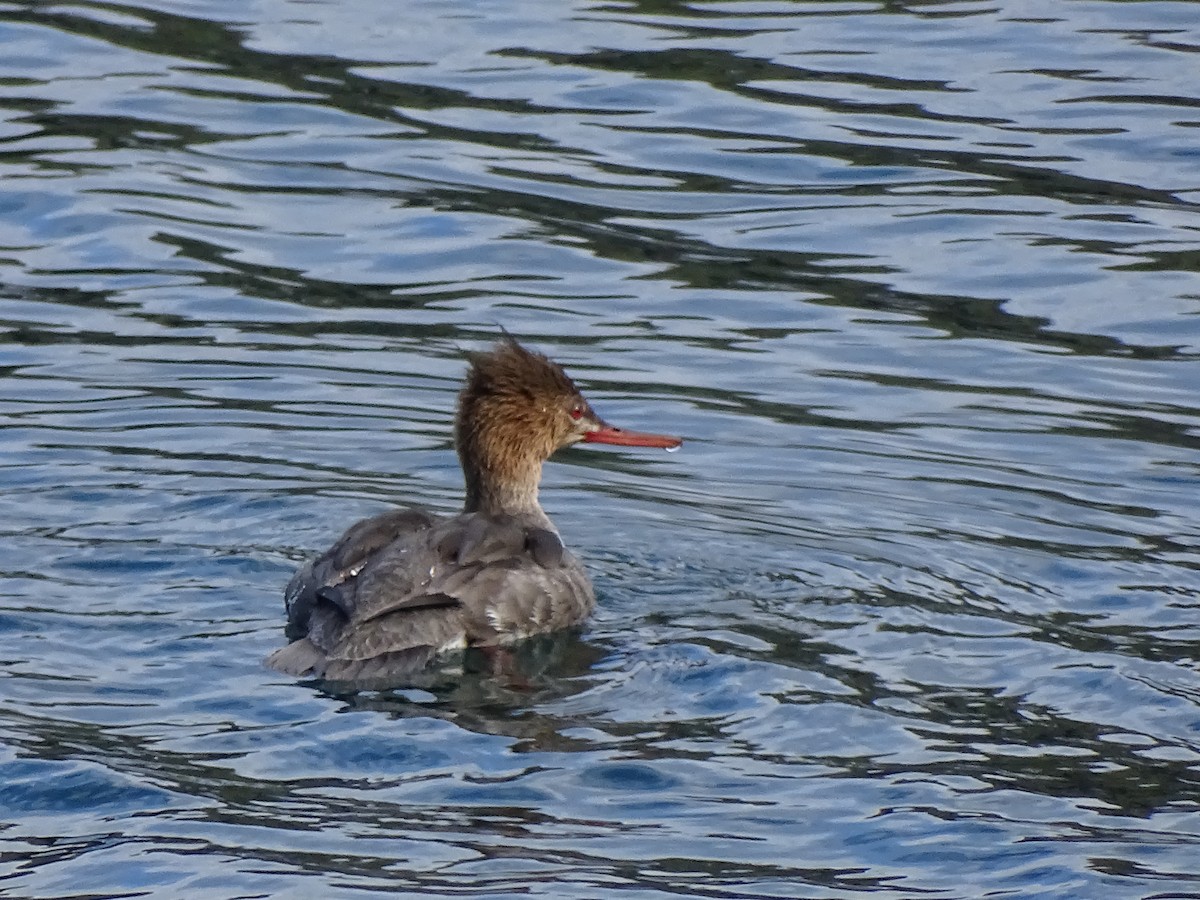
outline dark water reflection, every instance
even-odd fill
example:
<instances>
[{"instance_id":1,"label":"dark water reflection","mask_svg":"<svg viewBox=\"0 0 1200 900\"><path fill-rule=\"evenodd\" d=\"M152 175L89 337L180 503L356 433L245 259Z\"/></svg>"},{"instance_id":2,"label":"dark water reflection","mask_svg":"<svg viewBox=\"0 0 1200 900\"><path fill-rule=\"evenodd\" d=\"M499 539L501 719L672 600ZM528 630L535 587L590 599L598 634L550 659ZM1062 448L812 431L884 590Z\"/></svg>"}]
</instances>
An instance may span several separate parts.
<instances>
[{"instance_id":1,"label":"dark water reflection","mask_svg":"<svg viewBox=\"0 0 1200 900\"><path fill-rule=\"evenodd\" d=\"M12 3L0 10L0 563L0 891L5 897L282 896L806 897L1200 897L1200 373L1200 173L1196 3L597 3L189 3ZM572 449L547 469L544 501L593 571L601 606L586 631L531 644L499 675L477 661L404 689L353 693L274 677L258 661L281 641L280 589L293 567L353 518L412 497L449 511L459 500L448 426L464 348L491 341L500 325L562 359L612 420L686 434L685 452L671 456Z\"/></svg>"}]
</instances>

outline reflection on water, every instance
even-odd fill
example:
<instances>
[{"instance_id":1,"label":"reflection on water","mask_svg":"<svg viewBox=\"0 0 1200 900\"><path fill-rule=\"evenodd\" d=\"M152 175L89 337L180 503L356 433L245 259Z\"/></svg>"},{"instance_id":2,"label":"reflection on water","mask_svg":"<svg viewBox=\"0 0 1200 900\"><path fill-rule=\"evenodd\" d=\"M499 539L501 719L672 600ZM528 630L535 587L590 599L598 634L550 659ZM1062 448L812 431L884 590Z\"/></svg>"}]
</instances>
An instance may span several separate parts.
<instances>
[{"instance_id":1,"label":"reflection on water","mask_svg":"<svg viewBox=\"0 0 1200 900\"><path fill-rule=\"evenodd\" d=\"M265 3L13 4L0 12L0 443L0 664L1 891L6 896L499 896L910 897L914 896L1185 897L1200 891L1200 535L1195 514L1200 468L1200 316L1195 3L1077 2L1035 11L1014 3L459 4ZM490 342L502 326L564 362L604 416L689 438L675 456L573 448L547 467L543 501L594 574L600 607L585 633L533 642L499 673L477 660L403 690L354 693L277 677L258 663L282 638L281 587L294 567L357 518L412 498L451 511L461 490L448 432L463 350Z\"/></svg>"}]
</instances>

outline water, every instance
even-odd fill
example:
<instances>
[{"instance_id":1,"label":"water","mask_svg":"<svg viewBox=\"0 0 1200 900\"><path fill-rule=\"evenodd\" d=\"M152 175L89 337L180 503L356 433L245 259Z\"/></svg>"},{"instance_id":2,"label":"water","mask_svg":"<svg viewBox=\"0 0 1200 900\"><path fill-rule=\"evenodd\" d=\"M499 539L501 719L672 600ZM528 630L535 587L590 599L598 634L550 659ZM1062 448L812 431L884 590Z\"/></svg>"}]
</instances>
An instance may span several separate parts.
<instances>
[{"instance_id":1,"label":"water","mask_svg":"<svg viewBox=\"0 0 1200 900\"><path fill-rule=\"evenodd\" d=\"M421 897L1200 898L1200 150L1200 4L1192 2L710 3L164 3L6 3L0 12L0 569L0 892L6 897ZM585 632L525 646L514 678L469 671L392 692L335 693L269 673L259 661L282 642L281 588L295 566L357 517L412 498L452 511L461 487L448 436L463 348L484 347L503 327L563 361L605 416L624 426L685 434L681 453L572 449L546 469L545 505L594 574L600 608Z\"/></svg>"}]
</instances>

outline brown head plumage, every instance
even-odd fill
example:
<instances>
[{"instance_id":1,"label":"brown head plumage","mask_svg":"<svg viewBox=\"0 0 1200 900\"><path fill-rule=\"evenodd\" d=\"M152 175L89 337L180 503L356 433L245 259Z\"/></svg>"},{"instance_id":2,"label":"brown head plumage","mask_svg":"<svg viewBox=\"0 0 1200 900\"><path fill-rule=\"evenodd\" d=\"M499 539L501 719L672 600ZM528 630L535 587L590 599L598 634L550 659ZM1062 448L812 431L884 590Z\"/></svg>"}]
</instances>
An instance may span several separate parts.
<instances>
[{"instance_id":1,"label":"brown head plumage","mask_svg":"<svg viewBox=\"0 0 1200 900\"><path fill-rule=\"evenodd\" d=\"M560 448L581 441L628 446L675 448L682 442L678 437L636 432L613 427L599 418L561 367L542 354L528 350L507 335L488 352L471 354L471 365L459 397L454 438L466 481L466 512L530 514L551 528L537 501L542 463Z\"/></svg>"},{"instance_id":2,"label":"brown head plumage","mask_svg":"<svg viewBox=\"0 0 1200 900\"><path fill-rule=\"evenodd\" d=\"M588 432L604 427L567 374L545 355L526 349L507 335L486 352L471 354L466 381L459 395L454 439L467 481L467 509L499 512L536 503L542 463L559 448L583 440Z\"/></svg>"}]
</instances>

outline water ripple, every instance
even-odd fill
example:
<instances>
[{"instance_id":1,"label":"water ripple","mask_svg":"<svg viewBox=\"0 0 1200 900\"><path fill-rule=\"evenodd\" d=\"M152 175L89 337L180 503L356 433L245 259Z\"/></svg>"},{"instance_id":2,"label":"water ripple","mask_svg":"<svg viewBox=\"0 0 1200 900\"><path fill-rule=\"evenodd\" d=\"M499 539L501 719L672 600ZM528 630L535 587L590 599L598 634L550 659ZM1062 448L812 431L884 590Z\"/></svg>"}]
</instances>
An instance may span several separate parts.
<instances>
[{"instance_id":1,"label":"water ripple","mask_svg":"<svg viewBox=\"0 0 1200 900\"><path fill-rule=\"evenodd\" d=\"M0 803L6 823L0 878L7 896L501 896L591 897L625 890L649 897L1181 897L1195 894L1200 826L1200 535L1194 511L1200 472L1196 50L1195 4L1078 2L1032 13L1018 3L831 4L802 2L407 4L404 15L372 3L83 3L7 5L0 13L0 481L0 682ZM544 502L593 572L601 604L587 631L530 643L503 677L476 661L395 690L349 694L273 676L258 661L282 640L279 591L292 569L353 518L414 497L447 512L460 502L449 424L464 350L488 343L502 326L560 358L609 419L686 436L680 455L568 450L546 469Z\"/></svg>"}]
</instances>

